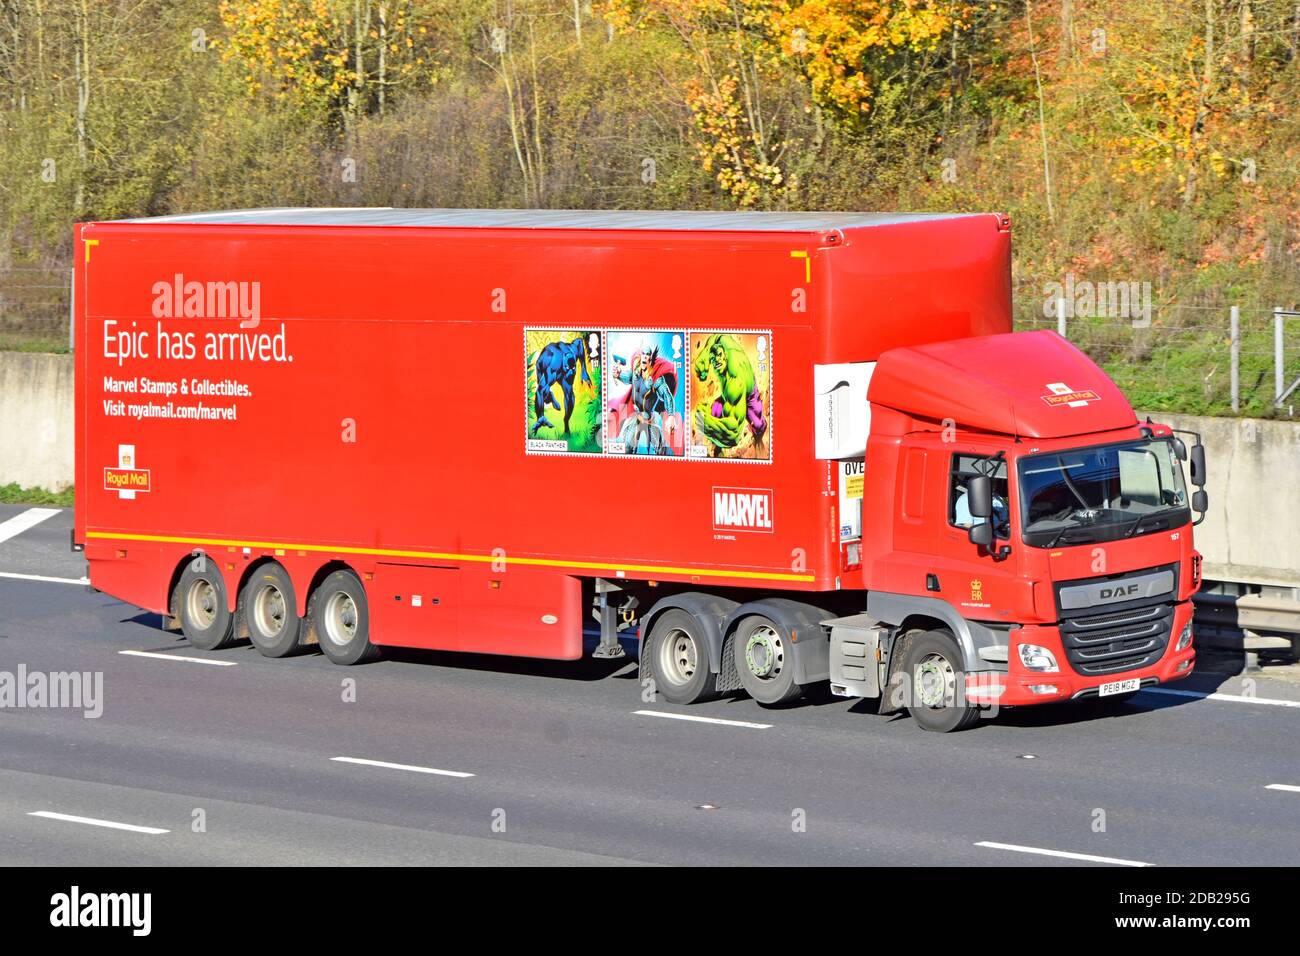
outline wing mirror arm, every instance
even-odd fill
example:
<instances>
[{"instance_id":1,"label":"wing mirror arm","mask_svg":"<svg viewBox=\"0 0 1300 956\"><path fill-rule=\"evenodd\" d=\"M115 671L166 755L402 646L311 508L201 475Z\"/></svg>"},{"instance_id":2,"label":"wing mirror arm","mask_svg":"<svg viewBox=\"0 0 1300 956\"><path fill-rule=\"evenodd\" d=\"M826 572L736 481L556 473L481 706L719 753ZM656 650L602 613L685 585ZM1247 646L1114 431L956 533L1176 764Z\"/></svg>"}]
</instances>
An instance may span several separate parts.
<instances>
[{"instance_id":1,"label":"wing mirror arm","mask_svg":"<svg viewBox=\"0 0 1300 956\"><path fill-rule=\"evenodd\" d=\"M1199 514L1193 524L1198 525L1205 519L1208 509L1208 495L1204 489L1207 480L1206 459L1205 450L1200 433L1175 429L1174 431L1192 436L1195 442L1188 451L1184 445L1185 455L1179 455L1189 460L1189 480L1196 489L1191 498L1191 507ZM1183 444L1176 439L1179 445Z\"/></svg>"}]
</instances>

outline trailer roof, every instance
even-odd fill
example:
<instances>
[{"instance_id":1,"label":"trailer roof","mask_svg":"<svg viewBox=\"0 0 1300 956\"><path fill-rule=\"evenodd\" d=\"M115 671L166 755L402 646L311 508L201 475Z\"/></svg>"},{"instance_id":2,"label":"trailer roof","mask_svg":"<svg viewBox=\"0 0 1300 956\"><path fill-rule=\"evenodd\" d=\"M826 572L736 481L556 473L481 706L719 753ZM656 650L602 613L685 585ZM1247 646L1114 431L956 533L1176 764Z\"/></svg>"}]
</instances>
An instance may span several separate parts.
<instances>
[{"instance_id":1,"label":"trailer roof","mask_svg":"<svg viewBox=\"0 0 1300 956\"><path fill-rule=\"evenodd\" d=\"M767 212L508 209L419 209L380 207L284 208L216 211L116 221L126 223L335 226L397 226L406 227L728 231L815 232L959 218L977 214L881 213L849 212Z\"/></svg>"}]
</instances>

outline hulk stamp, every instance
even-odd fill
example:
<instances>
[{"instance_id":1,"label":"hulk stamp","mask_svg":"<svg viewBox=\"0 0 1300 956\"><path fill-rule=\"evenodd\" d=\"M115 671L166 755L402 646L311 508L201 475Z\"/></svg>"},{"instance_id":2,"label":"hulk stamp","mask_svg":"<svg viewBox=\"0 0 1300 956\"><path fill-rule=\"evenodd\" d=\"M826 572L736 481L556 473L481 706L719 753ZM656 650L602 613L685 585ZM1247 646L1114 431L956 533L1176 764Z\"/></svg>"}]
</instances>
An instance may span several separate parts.
<instances>
[{"instance_id":1,"label":"hulk stamp","mask_svg":"<svg viewBox=\"0 0 1300 956\"><path fill-rule=\"evenodd\" d=\"M690 458L743 460L767 462L771 460L771 332L693 331L689 333L689 352L691 360Z\"/></svg>"}]
</instances>

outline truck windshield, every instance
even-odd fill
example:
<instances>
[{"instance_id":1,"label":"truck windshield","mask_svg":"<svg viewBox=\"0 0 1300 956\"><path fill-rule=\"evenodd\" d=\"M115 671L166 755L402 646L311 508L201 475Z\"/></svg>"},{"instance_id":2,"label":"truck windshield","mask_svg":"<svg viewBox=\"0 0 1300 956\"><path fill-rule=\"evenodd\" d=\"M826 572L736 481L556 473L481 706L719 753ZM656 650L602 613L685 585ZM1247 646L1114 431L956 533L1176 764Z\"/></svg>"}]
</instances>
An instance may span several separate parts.
<instances>
[{"instance_id":1,"label":"truck windshield","mask_svg":"<svg viewBox=\"0 0 1300 956\"><path fill-rule=\"evenodd\" d=\"M1141 535L1183 524L1191 518L1181 466L1170 439L1144 440L1023 457L1018 467L1025 544L1038 547L1105 541Z\"/></svg>"}]
</instances>

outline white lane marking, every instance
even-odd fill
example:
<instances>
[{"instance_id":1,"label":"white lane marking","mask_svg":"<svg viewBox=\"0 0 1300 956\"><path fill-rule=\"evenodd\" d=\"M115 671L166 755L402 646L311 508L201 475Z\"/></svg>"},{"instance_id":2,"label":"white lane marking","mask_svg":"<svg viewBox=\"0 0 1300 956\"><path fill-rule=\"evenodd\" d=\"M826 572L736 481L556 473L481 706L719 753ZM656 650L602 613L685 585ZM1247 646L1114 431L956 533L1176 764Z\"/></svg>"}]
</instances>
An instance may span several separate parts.
<instances>
[{"instance_id":1,"label":"white lane marking","mask_svg":"<svg viewBox=\"0 0 1300 956\"><path fill-rule=\"evenodd\" d=\"M1300 793L1300 786L1283 784L1270 784L1265 787L1267 789L1280 791L1295 792Z\"/></svg>"},{"instance_id":2,"label":"white lane marking","mask_svg":"<svg viewBox=\"0 0 1300 956\"><path fill-rule=\"evenodd\" d=\"M5 521L0 523L0 544L28 530L38 524L59 513L59 509L43 508L31 508Z\"/></svg>"},{"instance_id":3,"label":"white lane marking","mask_svg":"<svg viewBox=\"0 0 1300 956\"><path fill-rule=\"evenodd\" d=\"M1047 849L984 841L973 844L981 847L999 849L1017 852L1042 855L1053 857L1133 867L1146 867L1154 865L1145 862Z\"/></svg>"},{"instance_id":4,"label":"white lane marking","mask_svg":"<svg viewBox=\"0 0 1300 956\"><path fill-rule=\"evenodd\" d=\"M237 662L231 661L206 659L183 656L167 653L159 653L136 650L125 650L117 652L122 655L179 661L217 666L236 666Z\"/></svg>"},{"instance_id":5,"label":"white lane marking","mask_svg":"<svg viewBox=\"0 0 1300 956\"><path fill-rule=\"evenodd\" d=\"M1145 693L1151 693L1214 700L1279 706L1296 708L1300 708L1300 701L1254 697L1242 695L1219 693L1206 693L1202 692L1161 688L1146 688L1140 692Z\"/></svg>"},{"instance_id":6,"label":"white lane marking","mask_svg":"<svg viewBox=\"0 0 1300 956\"><path fill-rule=\"evenodd\" d=\"M331 761L405 771L444 776L459 778L470 778L476 775L471 773L410 765L360 758L338 756L330 758Z\"/></svg>"},{"instance_id":7,"label":"white lane marking","mask_svg":"<svg viewBox=\"0 0 1300 956\"><path fill-rule=\"evenodd\" d=\"M67 578L11 572L0 572L0 578L5 578L21 580L79 585L89 585L89 578Z\"/></svg>"},{"instance_id":8,"label":"white lane marking","mask_svg":"<svg viewBox=\"0 0 1300 956\"><path fill-rule=\"evenodd\" d=\"M648 716L722 725L756 729L769 729L774 725L768 724L709 717L664 712L649 710L639 710L632 713L635 715Z\"/></svg>"},{"instance_id":9,"label":"white lane marking","mask_svg":"<svg viewBox=\"0 0 1300 956\"><path fill-rule=\"evenodd\" d=\"M58 813L50 811L36 811L27 813L27 815L49 819L82 824L153 835L167 834L170 830L158 828L141 826L80 816Z\"/></svg>"}]
</instances>

